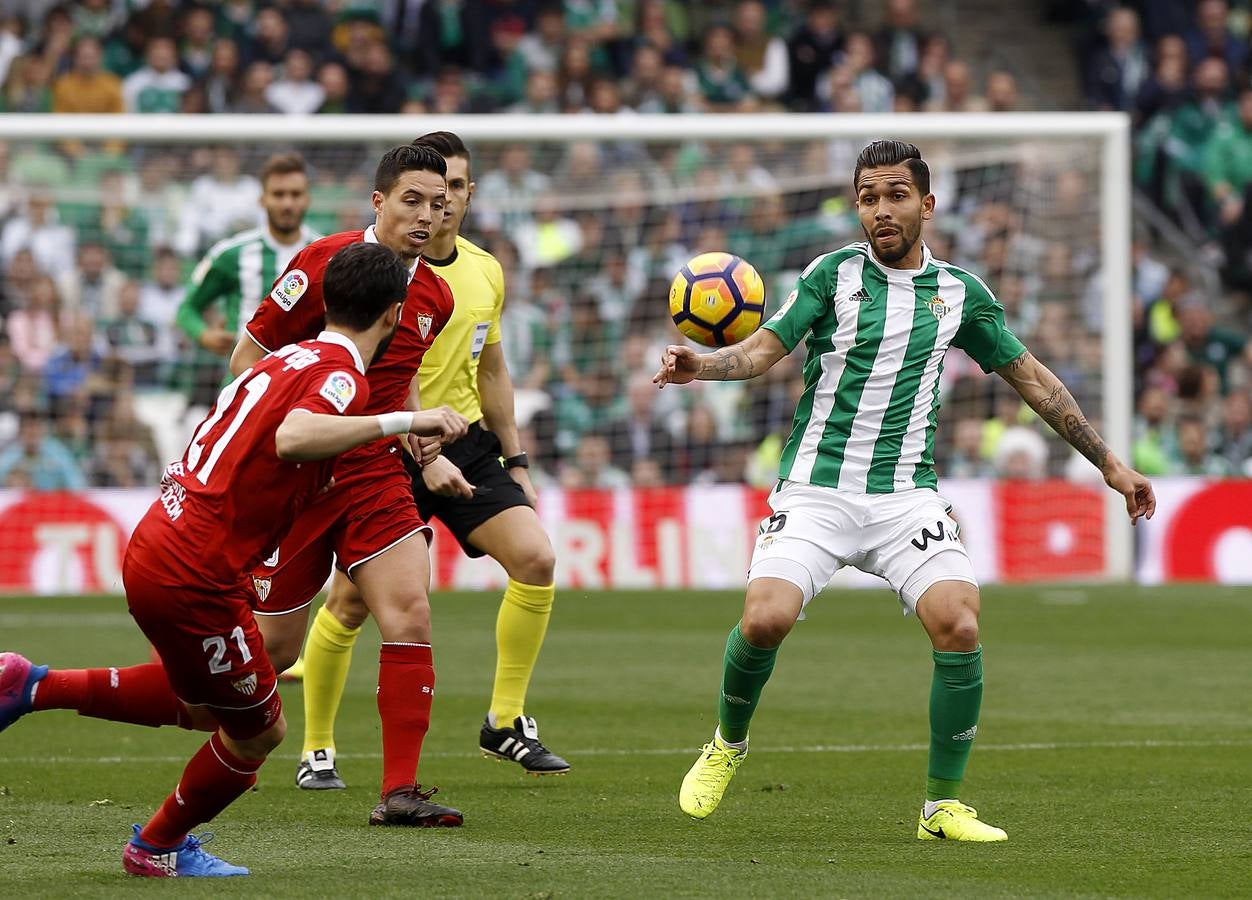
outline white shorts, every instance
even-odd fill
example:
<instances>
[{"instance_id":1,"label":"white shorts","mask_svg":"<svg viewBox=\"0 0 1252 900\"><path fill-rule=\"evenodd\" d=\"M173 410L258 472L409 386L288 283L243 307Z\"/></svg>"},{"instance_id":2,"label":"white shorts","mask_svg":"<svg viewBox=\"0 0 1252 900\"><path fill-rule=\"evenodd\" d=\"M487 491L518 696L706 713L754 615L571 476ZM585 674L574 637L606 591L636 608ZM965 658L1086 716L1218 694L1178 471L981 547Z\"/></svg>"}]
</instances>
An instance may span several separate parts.
<instances>
[{"instance_id":1,"label":"white shorts","mask_svg":"<svg viewBox=\"0 0 1252 900\"><path fill-rule=\"evenodd\" d=\"M847 565L884 578L898 595L906 615L916 612L916 604L927 588L940 581L955 580L978 585L949 504L931 489L915 489L887 494L860 494L822 486L786 481L769 496L769 505L775 514L761 522L747 578L776 577L794 584L803 592L805 606L825 586L837 571Z\"/></svg>"}]
</instances>

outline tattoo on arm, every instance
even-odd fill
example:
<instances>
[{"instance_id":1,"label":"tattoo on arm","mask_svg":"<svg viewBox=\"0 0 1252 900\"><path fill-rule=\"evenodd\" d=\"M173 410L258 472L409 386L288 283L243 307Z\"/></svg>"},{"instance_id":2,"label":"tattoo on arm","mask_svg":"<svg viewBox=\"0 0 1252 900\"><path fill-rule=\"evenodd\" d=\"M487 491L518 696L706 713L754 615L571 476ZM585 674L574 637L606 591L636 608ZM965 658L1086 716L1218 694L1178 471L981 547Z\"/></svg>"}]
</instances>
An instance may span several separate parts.
<instances>
[{"instance_id":1,"label":"tattoo on arm","mask_svg":"<svg viewBox=\"0 0 1252 900\"><path fill-rule=\"evenodd\" d=\"M1021 354L1009 362L1004 368L1011 372L1017 371L1023 367L1031 357L1028 351L1023 351Z\"/></svg>"},{"instance_id":2,"label":"tattoo on arm","mask_svg":"<svg viewBox=\"0 0 1252 900\"><path fill-rule=\"evenodd\" d=\"M1094 465L1098 468L1102 468L1109 452L1103 441L1087 421L1072 394L1053 376L1054 384L1046 397L1034 404L1035 411L1061 436Z\"/></svg>"},{"instance_id":3,"label":"tattoo on arm","mask_svg":"<svg viewBox=\"0 0 1252 900\"><path fill-rule=\"evenodd\" d=\"M756 365L750 354L738 346L730 346L701 357L701 365L697 377L703 380L744 380L756 376Z\"/></svg>"}]
</instances>

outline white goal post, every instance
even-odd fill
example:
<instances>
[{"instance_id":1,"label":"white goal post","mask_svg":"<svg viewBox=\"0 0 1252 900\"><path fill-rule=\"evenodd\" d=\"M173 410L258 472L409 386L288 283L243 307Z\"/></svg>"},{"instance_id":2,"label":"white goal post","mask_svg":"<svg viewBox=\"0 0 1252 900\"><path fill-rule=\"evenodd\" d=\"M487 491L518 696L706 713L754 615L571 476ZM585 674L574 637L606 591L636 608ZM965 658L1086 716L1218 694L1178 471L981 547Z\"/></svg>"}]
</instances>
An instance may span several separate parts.
<instances>
[{"instance_id":1,"label":"white goal post","mask_svg":"<svg viewBox=\"0 0 1252 900\"><path fill-rule=\"evenodd\" d=\"M888 137L914 141L926 152L928 142L958 142L975 153L982 143L1080 141L1093 147L1092 174L1098 181L1098 195L1090 201L1098 210L1098 272L1092 277L1100 294L1098 331L1102 345L1099 409L1090 410L1112 450L1128 461L1132 444L1131 247L1131 171L1129 118L1119 113L910 114L796 114L656 116L638 115L607 117L590 115L374 116L306 116L230 115L206 116L0 115L0 139L9 143L120 140L133 144L231 144L243 147L343 144L362 144L371 148L405 142L427 131L448 130L459 134L473 147L513 143L557 144L576 141L685 143L859 141ZM1104 527L1104 578L1127 581L1133 577L1133 542L1120 497L1108 491Z\"/></svg>"}]
</instances>

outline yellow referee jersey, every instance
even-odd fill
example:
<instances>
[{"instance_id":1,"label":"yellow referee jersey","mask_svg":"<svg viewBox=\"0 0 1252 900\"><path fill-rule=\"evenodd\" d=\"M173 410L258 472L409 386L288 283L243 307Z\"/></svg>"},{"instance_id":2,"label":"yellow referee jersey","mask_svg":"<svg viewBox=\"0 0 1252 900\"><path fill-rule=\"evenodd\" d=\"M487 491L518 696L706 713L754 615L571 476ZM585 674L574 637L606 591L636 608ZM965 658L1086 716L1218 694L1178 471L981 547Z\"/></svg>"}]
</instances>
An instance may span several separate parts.
<instances>
[{"instance_id":1,"label":"yellow referee jersey","mask_svg":"<svg viewBox=\"0 0 1252 900\"><path fill-rule=\"evenodd\" d=\"M432 269L448 283L454 299L454 308L451 318L425 355L418 372L422 406L427 409L446 404L473 423L482 418L481 400L477 383L479 361L484 345L500 342L500 319L504 297L504 281L502 267L492 255L459 235L453 260L445 265L432 264Z\"/></svg>"}]
</instances>

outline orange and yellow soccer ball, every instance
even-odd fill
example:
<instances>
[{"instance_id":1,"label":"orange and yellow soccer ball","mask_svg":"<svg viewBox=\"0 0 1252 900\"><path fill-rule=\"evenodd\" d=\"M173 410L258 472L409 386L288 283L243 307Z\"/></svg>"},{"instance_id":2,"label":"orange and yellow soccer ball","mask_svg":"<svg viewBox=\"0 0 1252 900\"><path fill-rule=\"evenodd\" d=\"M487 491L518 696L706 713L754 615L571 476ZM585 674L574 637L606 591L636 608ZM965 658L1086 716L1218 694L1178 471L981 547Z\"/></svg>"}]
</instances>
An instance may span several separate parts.
<instances>
[{"instance_id":1,"label":"orange and yellow soccer ball","mask_svg":"<svg viewBox=\"0 0 1252 900\"><path fill-rule=\"evenodd\" d=\"M684 335L706 346L722 346L739 342L755 331L762 321L765 308L764 286L760 276L750 264L738 257L726 252L707 252L692 258L673 279L669 296L670 312L677 327Z\"/></svg>"}]
</instances>

